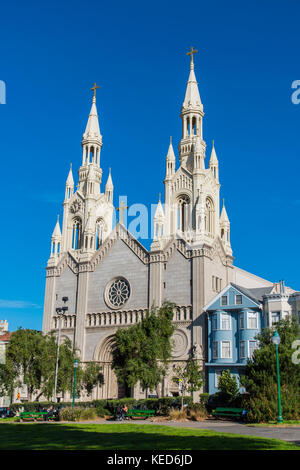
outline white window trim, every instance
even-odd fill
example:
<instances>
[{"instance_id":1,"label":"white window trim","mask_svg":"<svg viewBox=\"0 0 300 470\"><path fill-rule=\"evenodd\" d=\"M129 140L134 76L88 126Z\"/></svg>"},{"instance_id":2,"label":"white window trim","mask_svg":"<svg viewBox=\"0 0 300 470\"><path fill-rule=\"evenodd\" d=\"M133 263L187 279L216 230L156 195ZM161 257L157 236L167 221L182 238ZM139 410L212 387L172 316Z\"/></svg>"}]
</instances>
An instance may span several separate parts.
<instances>
[{"instance_id":1,"label":"white window trim","mask_svg":"<svg viewBox=\"0 0 300 470\"><path fill-rule=\"evenodd\" d=\"M227 331L231 331L232 329L232 322L231 315L226 313L221 313L220 316L220 330ZM222 328L222 317L224 316L228 318L229 318L229 328Z\"/></svg>"},{"instance_id":2,"label":"white window trim","mask_svg":"<svg viewBox=\"0 0 300 470\"><path fill-rule=\"evenodd\" d=\"M256 344L256 346L253 351L253 353L255 349L258 349L258 343L257 341L253 339L254 340L248 340L248 352L247 356L248 358L252 358L252 356L250 356L250 342L255 342Z\"/></svg>"},{"instance_id":3,"label":"white window trim","mask_svg":"<svg viewBox=\"0 0 300 470\"><path fill-rule=\"evenodd\" d=\"M228 304L228 295L222 295L221 298L221 303L220 301L221 306L227 306ZM225 298L226 298L226 303L224 304L222 303L222 299Z\"/></svg>"},{"instance_id":4,"label":"white window trim","mask_svg":"<svg viewBox=\"0 0 300 470\"><path fill-rule=\"evenodd\" d=\"M223 359L232 359L232 341L230 340L222 340L224 341L220 341L221 345L220 358ZM223 343L229 343L230 347L230 355L228 357L224 357L223 354Z\"/></svg>"},{"instance_id":5,"label":"white window trim","mask_svg":"<svg viewBox=\"0 0 300 470\"><path fill-rule=\"evenodd\" d=\"M242 305L243 303L243 298L242 294L235 294L235 305ZM242 299L241 303L237 303L237 296L241 296L242 298Z\"/></svg>"},{"instance_id":6,"label":"white window trim","mask_svg":"<svg viewBox=\"0 0 300 470\"><path fill-rule=\"evenodd\" d=\"M258 312L255 312L247 311L247 329L258 330ZM250 323L249 320L249 315L255 315L256 321L256 328L250 328L249 323Z\"/></svg>"},{"instance_id":7,"label":"white window trim","mask_svg":"<svg viewBox=\"0 0 300 470\"><path fill-rule=\"evenodd\" d=\"M281 311L271 311L270 314L270 320L271 326L276 325L281 319L282 315ZM279 314L279 318L277 322L275 323L273 323L273 314Z\"/></svg>"}]
</instances>

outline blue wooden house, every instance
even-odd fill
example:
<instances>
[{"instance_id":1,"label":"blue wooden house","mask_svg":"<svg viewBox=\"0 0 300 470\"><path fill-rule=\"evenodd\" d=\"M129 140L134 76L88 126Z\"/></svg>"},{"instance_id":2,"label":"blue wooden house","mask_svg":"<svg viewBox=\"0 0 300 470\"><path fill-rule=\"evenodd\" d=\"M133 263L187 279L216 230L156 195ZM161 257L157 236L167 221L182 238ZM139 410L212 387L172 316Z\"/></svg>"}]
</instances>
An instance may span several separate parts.
<instances>
[{"instance_id":1,"label":"blue wooden house","mask_svg":"<svg viewBox=\"0 0 300 470\"><path fill-rule=\"evenodd\" d=\"M208 304L204 308L207 314L208 326L208 334L207 338L208 342L208 361L206 365L208 376L208 390L210 394L218 392L218 380L223 370L230 370L231 374L236 376L239 382L239 377L246 365L248 358L251 358L254 351L258 346L257 335L264 326L263 297L271 291L272 287L248 289L230 283Z\"/></svg>"}]
</instances>

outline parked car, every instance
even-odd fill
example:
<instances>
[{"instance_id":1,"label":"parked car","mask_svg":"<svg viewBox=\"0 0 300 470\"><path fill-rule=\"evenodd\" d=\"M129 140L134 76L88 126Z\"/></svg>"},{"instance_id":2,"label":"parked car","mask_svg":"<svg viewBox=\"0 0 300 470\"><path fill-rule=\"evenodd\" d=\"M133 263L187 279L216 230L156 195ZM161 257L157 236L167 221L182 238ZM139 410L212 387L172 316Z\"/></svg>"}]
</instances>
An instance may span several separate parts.
<instances>
[{"instance_id":1,"label":"parked car","mask_svg":"<svg viewBox=\"0 0 300 470\"><path fill-rule=\"evenodd\" d=\"M4 418L13 417L15 416L15 413L8 408L10 407L0 407L0 418Z\"/></svg>"}]
</instances>

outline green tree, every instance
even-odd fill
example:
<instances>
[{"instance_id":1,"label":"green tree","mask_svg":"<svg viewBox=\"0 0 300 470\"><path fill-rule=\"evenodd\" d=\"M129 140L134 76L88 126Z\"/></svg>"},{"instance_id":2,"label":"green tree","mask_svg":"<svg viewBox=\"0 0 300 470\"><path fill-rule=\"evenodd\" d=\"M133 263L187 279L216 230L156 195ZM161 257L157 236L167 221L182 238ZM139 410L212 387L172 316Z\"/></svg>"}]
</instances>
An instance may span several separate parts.
<instances>
[{"instance_id":1,"label":"green tree","mask_svg":"<svg viewBox=\"0 0 300 470\"><path fill-rule=\"evenodd\" d=\"M255 350L252 358L248 360L244 374L240 377L240 381L250 395L249 400L250 411L248 414L250 421L264 421L275 420L278 414L277 401L277 373L275 347L271 340L274 333L274 328L266 328L257 337L259 344L259 348ZM299 398L300 382L300 366L292 360L293 354L295 350L292 345L299 335L299 327L295 319L291 320L287 319L279 322L276 326L276 328L281 340L280 344L278 348L280 375L282 408L282 414L284 419L300 419L300 402Z\"/></svg>"},{"instance_id":2,"label":"green tree","mask_svg":"<svg viewBox=\"0 0 300 470\"><path fill-rule=\"evenodd\" d=\"M35 398L37 401L42 395L49 399L53 397L57 351L57 338L53 333L45 335L41 332L33 330L19 328L18 330L11 335L10 341L7 346L5 364L0 364L0 395L8 394L11 398L16 387L20 387L23 382L28 388L28 400L32 401L33 395L38 394ZM71 394L73 390L74 366L73 368L74 361L77 357L71 342L68 338L64 338L60 345L59 350L57 384L57 393L64 393L68 390ZM90 395L94 386L101 381L100 366L91 362L86 368L78 367L77 372L77 386L78 390L85 390Z\"/></svg>"},{"instance_id":3,"label":"green tree","mask_svg":"<svg viewBox=\"0 0 300 470\"><path fill-rule=\"evenodd\" d=\"M42 364L40 351L41 351L43 340L43 336L41 332L33 330L19 328L18 330L11 335L6 351L6 359L5 364L2 364L0 377L2 390L6 390L8 394L12 395L14 387L19 386L22 380L23 383L27 385L29 399L31 400L33 393L40 389L42 378Z\"/></svg>"},{"instance_id":4,"label":"green tree","mask_svg":"<svg viewBox=\"0 0 300 470\"><path fill-rule=\"evenodd\" d=\"M53 332L44 336L44 341L40 351L42 364L42 381L38 398L42 395L46 396L49 400L53 396L55 377L55 373L57 353L57 339ZM74 368L73 366L75 359L78 359L72 345L72 343L68 338L64 338L61 342L59 348L57 384L57 393L64 393L68 391L72 394L72 387L74 372ZM77 371L78 376L81 376L81 367L79 367Z\"/></svg>"},{"instance_id":5,"label":"green tree","mask_svg":"<svg viewBox=\"0 0 300 470\"><path fill-rule=\"evenodd\" d=\"M234 401L234 399L238 396L239 392L239 388L237 380L235 376L231 376L230 371L228 370L224 370L219 378L218 383L218 389L223 393L228 395L229 397L229 401Z\"/></svg>"},{"instance_id":6,"label":"green tree","mask_svg":"<svg viewBox=\"0 0 300 470\"><path fill-rule=\"evenodd\" d=\"M172 379L174 383L177 383L181 392L181 410L183 410L184 404L184 397L187 392L199 391L202 387L204 383L203 371L202 371L198 362L191 355L187 362L183 365L175 366L173 369L174 378Z\"/></svg>"},{"instance_id":7,"label":"green tree","mask_svg":"<svg viewBox=\"0 0 300 470\"><path fill-rule=\"evenodd\" d=\"M95 386L99 384L103 386L104 380L102 372L102 367L98 364L94 362L90 362L86 364L79 376L78 382L81 389L85 390L88 396L90 396Z\"/></svg>"},{"instance_id":8,"label":"green tree","mask_svg":"<svg viewBox=\"0 0 300 470\"><path fill-rule=\"evenodd\" d=\"M174 305L169 302L165 302L160 309L156 309L152 308L140 322L126 329L119 329L115 336L115 347L113 351L113 362L112 366L118 378L119 382L127 387L127 390L135 386L139 380L143 389L154 389L161 381L166 372L168 365L168 361L171 356L172 350L172 346L171 337L174 331L174 327L172 323Z\"/></svg>"}]
</instances>

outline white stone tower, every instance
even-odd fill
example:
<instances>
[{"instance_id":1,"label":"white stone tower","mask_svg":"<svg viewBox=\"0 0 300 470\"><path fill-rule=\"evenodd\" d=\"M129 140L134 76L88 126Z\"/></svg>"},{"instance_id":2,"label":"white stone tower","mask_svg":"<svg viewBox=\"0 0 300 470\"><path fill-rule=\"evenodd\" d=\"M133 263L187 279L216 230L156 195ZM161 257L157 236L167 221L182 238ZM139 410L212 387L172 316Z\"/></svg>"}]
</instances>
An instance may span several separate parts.
<instances>
[{"instance_id":1,"label":"white stone tower","mask_svg":"<svg viewBox=\"0 0 300 470\"><path fill-rule=\"evenodd\" d=\"M179 167L176 171L176 159L171 140L166 158L165 197L164 218L160 217L165 245L175 236L182 238L192 246L205 244L209 246L213 245L218 237L221 241L226 255L232 255L229 236L229 220L226 213L226 222L224 216L220 217L220 197L219 166L214 144L213 144L208 168L205 167L206 144L203 138L203 121L204 113L194 69L194 63L193 56L197 51L192 48L188 55L191 55L190 71L183 103L181 110L182 128L182 136L179 146ZM163 242L153 244L152 249L161 247Z\"/></svg>"}]
</instances>

